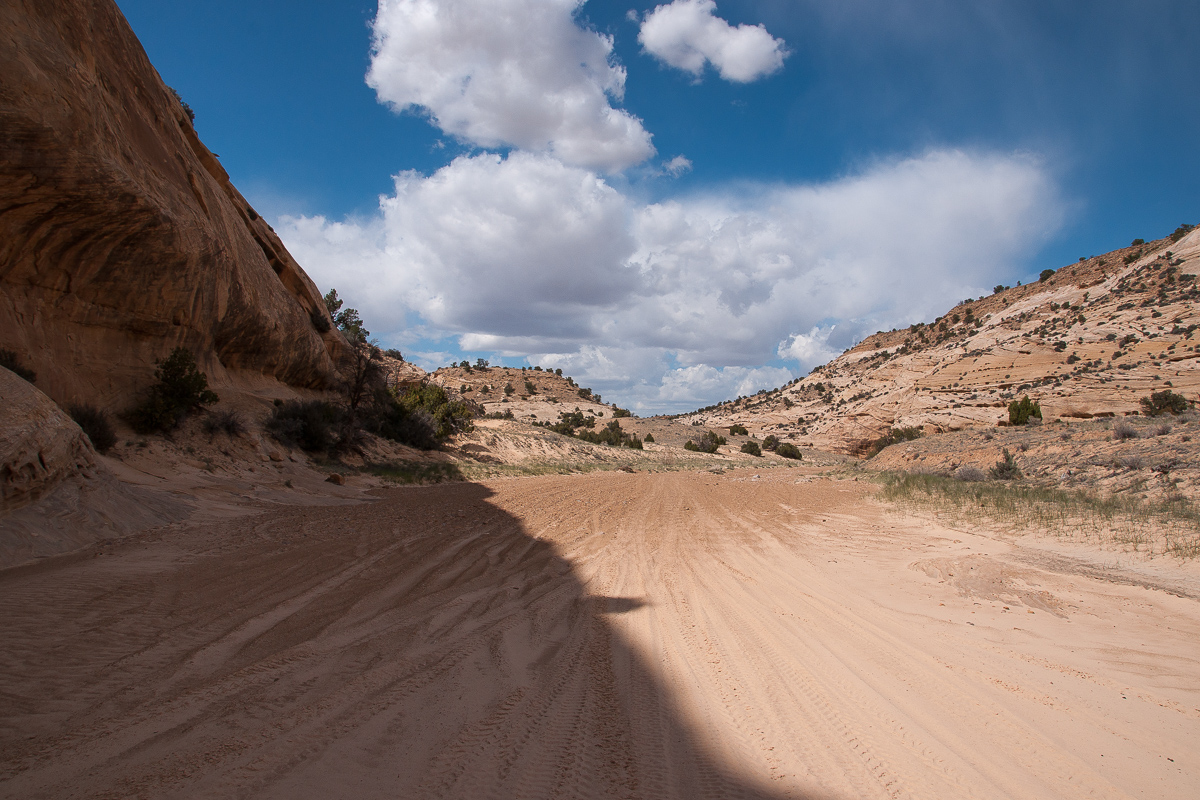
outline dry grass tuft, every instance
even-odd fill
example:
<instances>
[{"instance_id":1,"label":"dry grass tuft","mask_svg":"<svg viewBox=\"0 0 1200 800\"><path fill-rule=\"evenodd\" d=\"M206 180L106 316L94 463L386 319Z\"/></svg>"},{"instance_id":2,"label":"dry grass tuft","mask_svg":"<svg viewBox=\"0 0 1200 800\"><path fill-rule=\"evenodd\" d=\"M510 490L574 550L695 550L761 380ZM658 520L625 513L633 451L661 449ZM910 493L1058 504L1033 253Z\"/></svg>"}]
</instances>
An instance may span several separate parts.
<instances>
[{"instance_id":1,"label":"dry grass tuft","mask_svg":"<svg viewBox=\"0 0 1200 800\"><path fill-rule=\"evenodd\" d=\"M1114 545L1151 555L1170 555L1182 558L1200 557L1200 507L1180 495L1173 495L1158 499L1145 499L1129 496L1102 497L1081 491L1069 491L1020 483L964 481L937 475L888 472L878 476L883 488L879 497L911 510L933 510L962 522L972 522L982 517L1021 529L1034 529L1060 536L1076 536L1108 545Z\"/></svg>"}]
</instances>

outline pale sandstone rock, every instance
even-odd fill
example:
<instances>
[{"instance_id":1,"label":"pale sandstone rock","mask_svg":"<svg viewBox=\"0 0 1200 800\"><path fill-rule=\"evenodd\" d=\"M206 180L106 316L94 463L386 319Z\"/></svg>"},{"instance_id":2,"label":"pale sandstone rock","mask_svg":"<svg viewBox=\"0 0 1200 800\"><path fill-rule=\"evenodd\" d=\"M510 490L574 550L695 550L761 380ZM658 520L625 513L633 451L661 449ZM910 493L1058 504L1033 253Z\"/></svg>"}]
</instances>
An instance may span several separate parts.
<instances>
[{"instance_id":1,"label":"pale sandstone rock","mask_svg":"<svg viewBox=\"0 0 1200 800\"><path fill-rule=\"evenodd\" d=\"M92 472L96 466L96 454L86 435L52 400L34 386L8 370L0 367L0 477L0 511L8 511L30 503L46 495L67 477Z\"/></svg>"}]
</instances>

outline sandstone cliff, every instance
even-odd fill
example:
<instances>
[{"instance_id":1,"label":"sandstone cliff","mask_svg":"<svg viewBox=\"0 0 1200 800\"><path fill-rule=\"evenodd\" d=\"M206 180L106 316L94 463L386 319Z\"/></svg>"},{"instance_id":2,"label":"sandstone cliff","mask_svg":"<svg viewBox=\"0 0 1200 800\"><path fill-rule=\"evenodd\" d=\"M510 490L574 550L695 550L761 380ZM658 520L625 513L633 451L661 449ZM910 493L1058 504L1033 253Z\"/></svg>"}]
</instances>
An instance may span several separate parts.
<instances>
[{"instance_id":1,"label":"sandstone cliff","mask_svg":"<svg viewBox=\"0 0 1200 800\"><path fill-rule=\"evenodd\" d=\"M191 348L215 389L268 389L282 382L296 387L323 388L335 381L335 362L345 344L335 332L317 332L329 321L320 294L271 229L238 192L214 155L201 143L181 105L160 78L113 0L6 0L0 4L0 288L0 347L16 351L38 374L37 385L61 405L84 401L119 411L131 405L139 389L153 380L153 362L179 344Z\"/></svg>"},{"instance_id":2,"label":"sandstone cliff","mask_svg":"<svg viewBox=\"0 0 1200 800\"><path fill-rule=\"evenodd\" d=\"M686 415L683 420L713 427L741 424L755 432L834 452L860 454L891 427L920 426L931 433L1006 423L1008 402L1027 395L1040 402L1046 420L1137 414L1141 397L1168 388L1195 401L1200 393L1200 280L1200 228L1172 242L1170 238L1132 246L1061 268L1045 280L958 305L933 323L874 335L788 386Z\"/></svg>"}]
</instances>

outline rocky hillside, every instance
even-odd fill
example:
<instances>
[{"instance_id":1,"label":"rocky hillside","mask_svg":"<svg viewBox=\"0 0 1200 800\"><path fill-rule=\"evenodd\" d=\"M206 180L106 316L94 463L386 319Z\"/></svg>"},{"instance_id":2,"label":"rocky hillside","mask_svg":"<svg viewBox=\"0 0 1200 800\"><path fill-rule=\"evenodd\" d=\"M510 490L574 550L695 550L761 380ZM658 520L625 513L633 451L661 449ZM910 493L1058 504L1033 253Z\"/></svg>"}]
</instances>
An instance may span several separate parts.
<instances>
[{"instance_id":1,"label":"rocky hillside","mask_svg":"<svg viewBox=\"0 0 1200 800\"><path fill-rule=\"evenodd\" d=\"M515 418L525 421L557 422L561 412L569 412L577 408L598 418L611 417L614 407L600 402L600 397L575 383L571 377L536 368L489 367L482 369L457 366L439 369L430 375L431 381L479 405L488 414L504 414L511 411Z\"/></svg>"},{"instance_id":2,"label":"rocky hillside","mask_svg":"<svg viewBox=\"0 0 1200 800\"><path fill-rule=\"evenodd\" d=\"M62 406L83 401L118 411L128 407L139 389L153 380L153 363L179 345L190 347L215 388L325 387L335 381L335 361L346 344L331 328L320 294L271 229L233 186L214 154L202 144L184 107L155 70L113 0L40 0L0 4L0 225L0 348L11 350L37 373L37 385Z\"/></svg>"},{"instance_id":3,"label":"rocky hillside","mask_svg":"<svg viewBox=\"0 0 1200 800\"><path fill-rule=\"evenodd\" d=\"M1038 283L1001 289L988 297L963 302L932 323L873 335L832 361L787 386L685 415L682 421L717 427L738 423L761 435L772 433L807 447L858 455L892 427L920 426L929 433L1006 424L1008 402L1026 395L1040 402L1045 420L1137 415L1141 397L1168 388L1194 400L1200 392L1200 284L1200 229L1181 229L1171 236L1086 259L1046 274Z\"/></svg>"}]
</instances>

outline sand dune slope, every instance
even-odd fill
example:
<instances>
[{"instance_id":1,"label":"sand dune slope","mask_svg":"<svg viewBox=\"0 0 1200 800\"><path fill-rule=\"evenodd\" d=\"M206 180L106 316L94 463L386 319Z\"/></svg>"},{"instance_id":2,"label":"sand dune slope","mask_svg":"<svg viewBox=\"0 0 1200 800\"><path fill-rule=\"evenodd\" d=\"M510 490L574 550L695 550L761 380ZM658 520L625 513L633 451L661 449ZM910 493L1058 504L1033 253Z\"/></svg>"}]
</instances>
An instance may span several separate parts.
<instances>
[{"instance_id":1,"label":"sand dune slope","mask_svg":"<svg viewBox=\"0 0 1200 800\"><path fill-rule=\"evenodd\" d=\"M1200 595L1183 567L1169 592L1109 580L1061 555L901 519L870 500L862 483L804 479L794 471L563 476L392 490L368 506L296 509L199 528L182 527L103 546L91 554L0 572L0 797L529 797L744 798L1188 797L1200 788Z\"/></svg>"}]
</instances>

